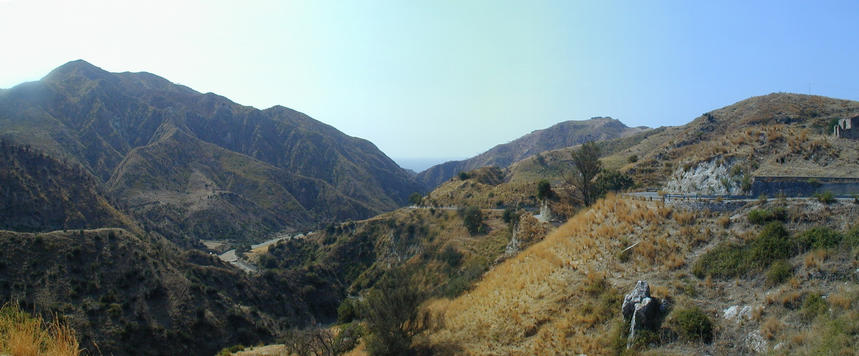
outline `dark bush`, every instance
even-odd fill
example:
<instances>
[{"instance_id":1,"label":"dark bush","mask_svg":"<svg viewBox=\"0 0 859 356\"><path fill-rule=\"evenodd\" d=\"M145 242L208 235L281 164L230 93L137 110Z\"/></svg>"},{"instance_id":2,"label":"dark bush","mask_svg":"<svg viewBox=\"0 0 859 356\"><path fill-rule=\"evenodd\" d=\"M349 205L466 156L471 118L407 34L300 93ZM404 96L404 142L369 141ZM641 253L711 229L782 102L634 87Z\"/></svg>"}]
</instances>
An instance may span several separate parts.
<instances>
[{"instance_id":1,"label":"dark bush","mask_svg":"<svg viewBox=\"0 0 859 356\"><path fill-rule=\"evenodd\" d=\"M720 244L703 255L693 264L692 269L693 274L699 278L703 278L709 275L715 277L721 277L726 278L738 276L746 272L745 257L745 249L739 245L725 242Z\"/></svg>"},{"instance_id":2,"label":"dark bush","mask_svg":"<svg viewBox=\"0 0 859 356\"><path fill-rule=\"evenodd\" d=\"M397 269L389 272L386 276L374 289L370 291L366 299L366 306L363 310L368 329L371 335L367 338L367 349L371 355L402 355L409 354L412 338L421 331L422 324L418 322L418 306L423 300L423 294L412 287L407 274Z\"/></svg>"},{"instance_id":3,"label":"dark bush","mask_svg":"<svg viewBox=\"0 0 859 356\"><path fill-rule=\"evenodd\" d=\"M770 222L775 221L784 221L787 216L786 209L778 207L771 210L761 209L754 209L750 211L747 215L750 223L758 225L763 225Z\"/></svg>"},{"instance_id":4,"label":"dark bush","mask_svg":"<svg viewBox=\"0 0 859 356\"><path fill-rule=\"evenodd\" d=\"M728 278L741 276L752 270L761 270L768 267L775 261L792 257L795 252L795 248L790 240L789 235L782 224L774 221L765 227L758 237L744 245L725 243L720 244L700 257L693 265L692 271L699 279L708 276Z\"/></svg>"},{"instance_id":5,"label":"dark bush","mask_svg":"<svg viewBox=\"0 0 859 356\"><path fill-rule=\"evenodd\" d=\"M610 192L622 191L633 187L634 183L633 179L627 175L614 170L604 170L597 178L596 184L600 192L603 194Z\"/></svg>"},{"instance_id":6,"label":"dark bush","mask_svg":"<svg viewBox=\"0 0 859 356\"><path fill-rule=\"evenodd\" d=\"M482 212L479 208L473 207L467 207L461 210L463 222L468 231L472 235L485 232L485 227L483 221L483 216Z\"/></svg>"},{"instance_id":7,"label":"dark bush","mask_svg":"<svg viewBox=\"0 0 859 356\"><path fill-rule=\"evenodd\" d=\"M358 309L353 299L347 298L342 301L337 310L337 319L339 323L348 323L354 320L358 317Z\"/></svg>"},{"instance_id":8,"label":"dark bush","mask_svg":"<svg viewBox=\"0 0 859 356\"><path fill-rule=\"evenodd\" d=\"M828 305L825 299L818 293L813 293L805 296L800 313L805 319L810 320L814 319L818 315L822 314L828 310Z\"/></svg>"},{"instance_id":9,"label":"dark bush","mask_svg":"<svg viewBox=\"0 0 859 356\"><path fill-rule=\"evenodd\" d=\"M448 264L450 267L455 268L459 267L462 261L463 256L457 249L452 246L448 245L441 252L438 257L442 261Z\"/></svg>"},{"instance_id":10,"label":"dark bush","mask_svg":"<svg viewBox=\"0 0 859 356\"><path fill-rule=\"evenodd\" d=\"M676 309L671 315L668 323L670 328L676 332L680 338L686 341L700 342L711 342L713 337L713 325L708 315L696 307L688 308Z\"/></svg>"},{"instance_id":11,"label":"dark bush","mask_svg":"<svg viewBox=\"0 0 859 356\"><path fill-rule=\"evenodd\" d=\"M835 198L833 193L828 191L827 192L819 193L815 194L815 199L816 197L819 202L826 204L830 204L835 202Z\"/></svg>"},{"instance_id":12,"label":"dark bush","mask_svg":"<svg viewBox=\"0 0 859 356\"><path fill-rule=\"evenodd\" d=\"M791 277L792 273L793 275L792 267L787 261L783 260L778 260L772 264L769 268L766 273L766 277L767 283L771 286L779 285Z\"/></svg>"},{"instance_id":13,"label":"dark bush","mask_svg":"<svg viewBox=\"0 0 859 356\"><path fill-rule=\"evenodd\" d=\"M752 268L764 268L770 265L773 261L792 257L793 253L793 247L789 238L789 234L782 224L776 222L772 222L767 225L757 238L751 241L746 258L747 265Z\"/></svg>"},{"instance_id":14,"label":"dark bush","mask_svg":"<svg viewBox=\"0 0 859 356\"><path fill-rule=\"evenodd\" d=\"M416 192L413 192L409 197L409 202L413 205L419 205L421 202L423 198L421 194Z\"/></svg>"},{"instance_id":15,"label":"dark bush","mask_svg":"<svg viewBox=\"0 0 859 356\"><path fill-rule=\"evenodd\" d=\"M511 207L506 207L502 215L502 219L505 223L510 224L514 224L519 221L518 220L520 215L519 214L515 209Z\"/></svg>"},{"instance_id":16,"label":"dark bush","mask_svg":"<svg viewBox=\"0 0 859 356\"><path fill-rule=\"evenodd\" d=\"M546 199L551 199L554 195L550 182L546 180L540 180L537 185L537 198L541 200Z\"/></svg>"},{"instance_id":17,"label":"dark bush","mask_svg":"<svg viewBox=\"0 0 859 356\"><path fill-rule=\"evenodd\" d=\"M834 230L827 227L814 227L804 232L797 237L796 242L798 252L803 252L812 249L837 247L843 238L842 234Z\"/></svg>"}]
</instances>

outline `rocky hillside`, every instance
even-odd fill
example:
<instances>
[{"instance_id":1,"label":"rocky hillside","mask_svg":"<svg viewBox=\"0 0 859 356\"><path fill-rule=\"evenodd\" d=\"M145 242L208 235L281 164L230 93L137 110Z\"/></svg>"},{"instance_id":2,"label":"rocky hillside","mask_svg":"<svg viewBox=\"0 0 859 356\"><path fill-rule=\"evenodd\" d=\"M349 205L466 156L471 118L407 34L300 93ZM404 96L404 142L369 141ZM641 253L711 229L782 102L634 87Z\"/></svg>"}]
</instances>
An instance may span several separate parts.
<instances>
[{"instance_id":1,"label":"rocky hillside","mask_svg":"<svg viewBox=\"0 0 859 356\"><path fill-rule=\"evenodd\" d=\"M300 276L274 275L251 277L210 255L195 250L183 251L165 239L150 235L139 235L120 229L98 229L61 231L46 233L23 233L0 231L0 299L18 301L23 309L50 315L56 313L76 330L81 346L90 352L117 355L212 354L231 344L269 342L285 328L303 324L310 320L313 307L302 300L312 300L312 295L303 295L301 289L305 283Z\"/></svg>"},{"instance_id":2,"label":"rocky hillside","mask_svg":"<svg viewBox=\"0 0 859 356\"><path fill-rule=\"evenodd\" d=\"M437 318L415 343L453 346L469 354L635 354L646 351L662 354L852 354L858 342L856 331L859 326L859 290L855 284L859 247L859 230L851 227L856 217L852 202L827 205L814 201L759 201L723 215L682 201L675 206L611 197L578 214L539 243L488 271L474 289L457 298L435 300L423 305L426 313ZM653 304L636 311L636 334L630 335L631 313L621 312L638 280L649 282L647 294ZM780 212L768 221L759 219L761 212Z\"/></svg>"},{"instance_id":3,"label":"rocky hillside","mask_svg":"<svg viewBox=\"0 0 859 356\"><path fill-rule=\"evenodd\" d=\"M436 187L445 181L461 172L465 172L478 168L488 166L496 166L500 168L505 168L513 163L542 152L576 145L591 141L598 141L625 137L648 129L643 127L631 128L614 119L597 117L589 120L577 121L565 121L543 130L537 130L508 143L498 145L479 155L463 161L452 161L434 166L418 174L417 179L430 187Z\"/></svg>"},{"instance_id":4,"label":"rocky hillside","mask_svg":"<svg viewBox=\"0 0 859 356\"><path fill-rule=\"evenodd\" d=\"M368 217L403 204L410 193L421 190L409 175L368 141L348 136L301 113L282 107L261 110L240 105L214 94L202 94L149 73L109 73L83 61L74 61L57 68L40 81L22 84L0 93L0 137L36 148L52 156L80 165L138 219L176 240L190 236L210 239L233 238L257 238L269 232L292 228L303 228L325 221Z\"/></svg>"},{"instance_id":5,"label":"rocky hillside","mask_svg":"<svg viewBox=\"0 0 859 356\"><path fill-rule=\"evenodd\" d=\"M0 139L0 229L31 232L104 227L118 227L136 229L136 223L109 203L95 180L80 167L74 168L52 158L30 147L15 145Z\"/></svg>"},{"instance_id":6,"label":"rocky hillside","mask_svg":"<svg viewBox=\"0 0 859 356\"><path fill-rule=\"evenodd\" d=\"M665 185L668 191L705 194L741 193L753 176L807 176L852 177L859 175L859 141L848 139L837 139L832 136L832 127L838 119L859 116L859 102L806 95L778 93L747 99L726 107L706 113L684 126L668 128L647 138L637 145L624 149L605 159L631 175L643 186L660 187Z\"/></svg>"}]
</instances>

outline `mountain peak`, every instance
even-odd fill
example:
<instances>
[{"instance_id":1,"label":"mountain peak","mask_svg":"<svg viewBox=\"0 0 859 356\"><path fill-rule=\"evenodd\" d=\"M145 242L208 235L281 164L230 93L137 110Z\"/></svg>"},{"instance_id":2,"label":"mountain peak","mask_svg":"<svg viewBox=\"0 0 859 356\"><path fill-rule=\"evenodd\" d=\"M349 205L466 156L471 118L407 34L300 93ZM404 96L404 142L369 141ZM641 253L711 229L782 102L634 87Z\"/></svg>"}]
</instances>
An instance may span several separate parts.
<instances>
[{"instance_id":1,"label":"mountain peak","mask_svg":"<svg viewBox=\"0 0 859 356\"><path fill-rule=\"evenodd\" d=\"M52 70L44 79L49 80L62 80L72 75L79 75L91 79L96 79L110 73L82 59L78 59L66 63Z\"/></svg>"}]
</instances>

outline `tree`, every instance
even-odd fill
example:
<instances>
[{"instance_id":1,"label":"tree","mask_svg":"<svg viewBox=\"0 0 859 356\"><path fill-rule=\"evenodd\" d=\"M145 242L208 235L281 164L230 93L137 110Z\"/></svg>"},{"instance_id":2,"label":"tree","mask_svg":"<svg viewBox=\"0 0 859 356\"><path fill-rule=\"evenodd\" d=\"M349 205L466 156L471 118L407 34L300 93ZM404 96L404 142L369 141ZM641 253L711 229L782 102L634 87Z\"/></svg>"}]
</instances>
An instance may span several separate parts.
<instances>
[{"instance_id":1,"label":"tree","mask_svg":"<svg viewBox=\"0 0 859 356\"><path fill-rule=\"evenodd\" d=\"M600 148L593 142L584 143L578 150L573 150L571 154L574 167L565 177L567 183L573 185L580 192L582 201L585 206L589 206L599 194L598 188L592 180L602 171L602 166L599 160L600 154Z\"/></svg>"},{"instance_id":2,"label":"tree","mask_svg":"<svg viewBox=\"0 0 859 356\"><path fill-rule=\"evenodd\" d=\"M467 207L461 210L464 225L468 229L469 233L473 235L479 233L484 232L483 216L481 211L479 208L471 206L472 207Z\"/></svg>"},{"instance_id":3,"label":"tree","mask_svg":"<svg viewBox=\"0 0 859 356\"><path fill-rule=\"evenodd\" d=\"M601 195L611 191L622 191L633 187L634 183L633 179L627 175L614 170L605 170L596 178L596 184Z\"/></svg>"},{"instance_id":4,"label":"tree","mask_svg":"<svg viewBox=\"0 0 859 356\"><path fill-rule=\"evenodd\" d=\"M546 180L542 180L538 182L537 189L537 198L541 200L545 199L552 198L554 193L552 190L550 182Z\"/></svg>"},{"instance_id":5,"label":"tree","mask_svg":"<svg viewBox=\"0 0 859 356\"><path fill-rule=\"evenodd\" d=\"M414 205L419 205L421 202L423 197L422 196L420 193L414 192L409 197L409 202L413 204Z\"/></svg>"},{"instance_id":6,"label":"tree","mask_svg":"<svg viewBox=\"0 0 859 356\"><path fill-rule=\"evenodd\" d=\"M366 308L364 308L364 314L368 329L371 335L368 339L367 348L371 355L400 355L409 354L412 338L422 330L423 324L419 318L418 307L424 299L423 294L414 288L410 281L409 275L401 270L391 270L369 294L366 298Z\"/></svg>"}]
</instances>

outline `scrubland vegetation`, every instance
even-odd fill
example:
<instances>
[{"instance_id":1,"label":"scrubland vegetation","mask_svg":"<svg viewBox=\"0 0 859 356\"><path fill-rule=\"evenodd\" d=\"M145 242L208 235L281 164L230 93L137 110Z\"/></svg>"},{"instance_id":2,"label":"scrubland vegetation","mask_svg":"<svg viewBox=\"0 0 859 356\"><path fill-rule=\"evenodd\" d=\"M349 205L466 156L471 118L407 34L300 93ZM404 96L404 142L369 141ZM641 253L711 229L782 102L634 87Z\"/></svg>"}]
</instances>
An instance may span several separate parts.
<instances>
[{"instance_id":1,"label":"scrubland vegetation","mask_svg":"<svg viewBox=\"0 0 859 356\"><path fill-rule=\"evenodd\" d=\"M850 206L833 207L836 211L806 209L803 216L786 216L787 226L775 221L764 227L736 222L726 225L718 214L680 210L657 203L636 201L610 196L579 214L553 232L546 239L490 270L474 289L455 299L435 299L425 304L423 310L437 318L435 326L416 339L416 343L457 345L472 354L619 354L661 350L667 354L761 352L812 354L849 352L859 342L859 290L851 273L856 269L859 250L855 245L857 229L839 233L837 229L848 229L839 214L850 212ZM638 335L630 350L625 349L629 326L619 315L620 300L640 278L650 281L654 296L671 300L674 305L657 331ZM724 317L724 311L732 306L747 307L748 312L731 320Z\"/></svg>"},{"instance_id":2,"label":"scrubland vegetation","mask_svg":"<svg viewBox=\"0 0 859 356\"><path fill-rule=\"evenodd\" d=\"M16 304L4 304L0 310L0 354L6 354L14 356L35 356L39 355L54 356L75 356L80 355L82 351L79 346L74 330L58 320L47 321L38 316L32 316L23 310Z\"/></svg>"}]
</instances>

